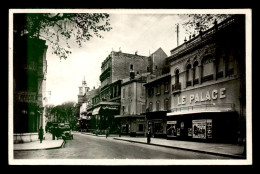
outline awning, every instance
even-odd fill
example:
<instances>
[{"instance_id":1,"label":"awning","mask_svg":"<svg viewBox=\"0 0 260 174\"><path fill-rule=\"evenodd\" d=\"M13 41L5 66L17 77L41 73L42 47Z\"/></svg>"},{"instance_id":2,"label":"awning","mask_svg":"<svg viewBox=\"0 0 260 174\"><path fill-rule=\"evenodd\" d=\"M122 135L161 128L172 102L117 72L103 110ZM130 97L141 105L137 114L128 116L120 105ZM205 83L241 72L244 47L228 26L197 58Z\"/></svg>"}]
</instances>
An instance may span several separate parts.
<instances>
[{"instance_id":1,"label":"awning","mask_svg":"<svg viewBox=\"0 0 260 174\"><path fill-rule=\"evenodd\" d=\"M92 115L97 115L98 114L101 107L97 107L99 108L95 108L92 113Z\"/></svg>"}]
</instances>

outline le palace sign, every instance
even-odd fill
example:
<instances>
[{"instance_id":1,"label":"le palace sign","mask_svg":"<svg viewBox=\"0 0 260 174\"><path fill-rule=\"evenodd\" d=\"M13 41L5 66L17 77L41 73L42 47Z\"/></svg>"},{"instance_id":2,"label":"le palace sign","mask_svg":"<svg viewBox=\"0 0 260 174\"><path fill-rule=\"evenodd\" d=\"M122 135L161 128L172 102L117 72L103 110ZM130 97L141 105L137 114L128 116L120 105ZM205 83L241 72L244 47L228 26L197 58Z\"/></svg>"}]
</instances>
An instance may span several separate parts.
<instances>
[{"instance_id":1,"label":"le palace sign","mask_svg":"<svg viewBox=\"0 0 260 174\"><path fill-rule=\"evenodd\" d=\"M194 103L206 101L216 100L218 98L222 99L226 97L226 88L221 88L218 90L215 89L211 91L202 92L194 94L187 96L184 95L180 97L178 97L178 105L185 105L188 101L191 105L194 101Z\"/></svg>"}]
</instances>

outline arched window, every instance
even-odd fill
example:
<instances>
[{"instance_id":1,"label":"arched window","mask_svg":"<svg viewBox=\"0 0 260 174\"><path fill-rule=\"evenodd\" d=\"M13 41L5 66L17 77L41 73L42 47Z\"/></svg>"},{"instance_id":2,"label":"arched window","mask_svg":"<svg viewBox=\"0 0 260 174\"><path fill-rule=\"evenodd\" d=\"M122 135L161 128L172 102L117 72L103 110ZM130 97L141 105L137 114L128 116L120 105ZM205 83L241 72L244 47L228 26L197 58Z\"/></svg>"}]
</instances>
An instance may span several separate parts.
<instances>
[{"instance_id":1,"label":"arched window","mask_svg":"<svg viewBox=\"0 0 260 174\"><path fill-rule=\"evenodd\" d=\"M227 65L227 69L226 76L228 76L234 74L234 59L233 55L229 55L231 56L228 56Z\"/></svg>"},{"instance_id":2,"label":"arched window","mask_svg":"<svg viewBox=\"0 0 260 174\"><path fill-rule=\"evenodd\" d=\"M218 58L216 67L217 69L217 75L216 73L217 77L218 78L219 78L223 77L224 65L224 61L223 57L219 57L221 58Z\"/></svg>"},{"instance_id":3,"label":"arched window","mask_svg":"<svg viewBox=\"0 0 260 174\"><path fill-rule=\"evenodd\" d=\"M214 71L213 73L214 69L213 58L211 55L207 55L209 56L204 57L202 61L202 82L204 82L208 81L213 80L213 75Z\"/></svg>"},{"instance_id":4,"label":"arched window","mask_svg":"<svg viewBox=\"0 0 260 174\"><path fill-rule=\"evenodd\" d=\"M179 72L178 68L175 72L175 84L178 84L179 82Z\"/></svg>"},{"instance_id":5,"label":"arched window","mask_svg":"<svg viewBox=\"0 0 260 174\"><path fill-rule=\"evenodd\" d=\"M192 64L188 64L186 68L186 80L187 78L186 83L186 87L191 86L192 77L192 73L191 70L192 72L191 65Z\"/></svg>"},{"instance_id":6,"label":"arched window","mask_svg":"<svg viewBox=\"0 0 260 174\"><path fill-rule=\"evenodd\" d=\"M134 68L132 63L131 65L130 63L130 71L133 71L133 67Z\"/></svg>"},{"instance_id":7,"label":"arched window","mask_svg":"<svg viewBox=\"0 0 260 174\"><path fill-rule=\"evenodd\" d=\"M194 73L193 72L193 77L194 81L193 79L193 85L200 83L199 82L199 72L198 61L195 61L193 65Z\"/></svg>"}]
</instances>

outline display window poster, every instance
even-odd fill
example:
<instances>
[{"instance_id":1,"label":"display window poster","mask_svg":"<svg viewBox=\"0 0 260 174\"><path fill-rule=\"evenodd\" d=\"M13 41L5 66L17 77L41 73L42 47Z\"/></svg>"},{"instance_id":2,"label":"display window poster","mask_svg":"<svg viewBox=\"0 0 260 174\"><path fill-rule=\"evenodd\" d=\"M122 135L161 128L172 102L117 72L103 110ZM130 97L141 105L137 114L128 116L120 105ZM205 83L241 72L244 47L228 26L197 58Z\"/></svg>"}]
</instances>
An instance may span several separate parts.
<instances>
[{"instance_id":1,"label":"display window poster","mask_svg":"<svg viewBox=\"0 0 260 174\"><path fill-rule=\"evenodd\" d=\"M192 126L193 136L192 136L193 138L206 139L206 119L203 119L199 120L192 120Z\"/></svg>"},{"instance_id":2,"label":"display window poster","mask_svg":"<svg viewBox=\"0 0 260 174\"><path fill-rule=\"evenodd\" d=\"M212 138L212 119L207 119L206 122L207 124L207 128L206 126L207 130L207 138Z\"/></svg>"},{"instance_id":3,"label":"display window poster","mask_svg":"<svg viewBox=\"0 0 260 174\"><path fill-rule=\"evenodd\" d=\"M180 136L180 128L177 128L177 136Z\"/></svg>"},{"instance_id":4,"label":"display window poster","mask_svg":"<svg viewBox=\"0 0 260 174\"><path fill-rule=\"evenodd\" d=\"M184 129L184 122L181 122L180 127L181 125L181 129Z\"/></svg>"},{"instance_id":5,"label":"display window poster","mask_svg":"<svg viewBox=\"0 0 260 174\"><path fill-rule=\"evenodd\" d=\"M188 128L188 136L192 136L192 128Z\"/></svg>"}]
</instances>

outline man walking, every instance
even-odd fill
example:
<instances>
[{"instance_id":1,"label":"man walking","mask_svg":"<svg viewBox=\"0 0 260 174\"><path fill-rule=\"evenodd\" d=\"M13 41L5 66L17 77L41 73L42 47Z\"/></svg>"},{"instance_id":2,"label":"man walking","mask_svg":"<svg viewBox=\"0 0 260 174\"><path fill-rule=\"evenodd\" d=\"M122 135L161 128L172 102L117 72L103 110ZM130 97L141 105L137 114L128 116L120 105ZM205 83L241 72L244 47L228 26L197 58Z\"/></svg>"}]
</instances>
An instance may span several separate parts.
<instances>
[{"instance_id":1,"label":"man walking","mask_svg":"<svg viewBox=\"0 0 260 174\"><path fill-rule=\"evenodd\" d=\"M43 130L42 125L39 130L39 135L40 143L42 143L43 137L43 132L44 134Z\"/></svg>"}]
</instances>

